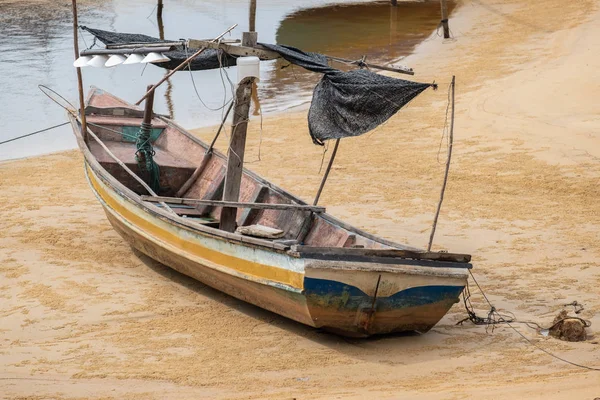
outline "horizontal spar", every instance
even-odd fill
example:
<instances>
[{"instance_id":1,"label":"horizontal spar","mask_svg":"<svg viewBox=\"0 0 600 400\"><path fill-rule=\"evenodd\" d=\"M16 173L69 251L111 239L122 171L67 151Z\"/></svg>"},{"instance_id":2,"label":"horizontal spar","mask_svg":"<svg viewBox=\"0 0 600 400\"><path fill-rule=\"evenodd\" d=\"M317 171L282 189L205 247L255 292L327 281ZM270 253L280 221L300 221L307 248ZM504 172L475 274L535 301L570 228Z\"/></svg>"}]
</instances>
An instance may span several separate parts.
<instances>
[{"instance_id":1,"label":"horizontal spar","mask_svg":"<svg viewBox=\"0 0 600 400\"><path fill-rule=\"evenodd\" d=\"M145 42L131 43L109 44L106 45L106 49L127 49L131 50L132 49L136 49L141 47L154 48L178 46L182 46L184 41L174 41L172 42L159 42L153 43Z\"/></svg>"},{"instance_id":2,"label":"horizontal spar","mask_svg":"<svg viewBox=\"0 0 600 400\"><path fill-rule=\"evenodd\" d=\"M292 247L292 251L305 255L316 254L324 256L352 256L375 257L385 257L404 258L420 260L443 261L461 263L469 263L472 255L451 253L422 251L423 252L398 249L379 249L357 248L316 247L310 246L296 245Z\"/></svg>"},{"instance_id":3,"label":"horizontal spar","mask_svg":"<svg viewBox=\"0 0 600 400\"><path fill-rule=\"evenodd\" d=\"M235 56L255 56L264 61L276 59L281 57L278 53L265 49L259 44L253 47L227 44L216 42L211 42L200 40L190 39L187 44L192 48L196 48L205 47L215 49L220 49L229 54ZM371 68L405 74L414 75L414 71L411 68L403 66L384 66L363 62L359 60L352 60L326 55L324 55L327 59L348 64L359 65L362 63L365 67Z\"/></svg>"},{"instance_id":4,"label":"horizontal spar","mask_svg":"<svg viewBox=\"0 0 600 400\"><path fill-rule=\"evenodd\" d=\"M262 209L287 210L298 210L311 211L317 213L322 213L326 211L324 207L296 204L255 203L237 202L215 200L193 199L156 196L142 195L141 200L149 202L164 202L168 204L197 205L201 205L233 207L241 208Z\"/></svg>"},{"instance_id":5,"label":"horizontal spar","mask_svg":"<svg viewBox=\"0 0 600 400\"><path fill-rule=\"evenodd\" d=\"M142 47L127 49L102 49L84 50L80 52L80 56L104 55L123 54L144 54L152 52L167 52L173 49L173 47L165 46L161 47Z\"/></svg>"},{"instance_id":6,"label":"horizontal spar","mask_svg":"<svg viewBox=\"0 0 600 400\"><path fill-rule=\"evenodd\" d=\"M169 46L185 46L185 39L180 41L170 41L172 42L164 41L152 43L150 42L134 42L130 43L108 44L106 46L107 49L133 49L141 47L152 47L150 48ZM219 43L240 43L240 39L221 39ZM206 39L206 41L210 41L212 39Z\"/></svg>"}]
</instances>

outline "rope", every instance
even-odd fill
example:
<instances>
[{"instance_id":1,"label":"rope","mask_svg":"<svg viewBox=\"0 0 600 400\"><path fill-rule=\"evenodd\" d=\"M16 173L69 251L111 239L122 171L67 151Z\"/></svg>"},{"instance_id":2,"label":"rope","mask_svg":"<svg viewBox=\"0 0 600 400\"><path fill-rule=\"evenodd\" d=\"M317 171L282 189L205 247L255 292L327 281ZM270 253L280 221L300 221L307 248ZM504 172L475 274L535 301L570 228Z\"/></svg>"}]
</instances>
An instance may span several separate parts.
<instances>
[{"instance_id":1,"label":"rope","mask_svg":"<svg viewBox=\"0 0 600 400\"><path fill-rule=\"evenodd\" d=\"M514 327L512 323L522 323L532 328L531 324L535 326L539 329L543 329L537 323L526 321L517 321L515 317L500 314L490 301L470 270L468 271L479 290L490 307L487 317L480 317L475 314L470 299L471 294L469 289L468 282L463 293L463 300L467 311L468 317L458 322L457 325L461 324L467 320L471 320L476 325L481 325L494 326L500 324L506 324L525 341L537 349L558 360L576 367L588 370L596 371L600 371L599 367L592 367L576 363L556 355L533 342ZM577 319L583 322L586 327L591 326L591 322L582 319L578 317L568 317L554 323L549 329L551 329L558 324L566 319Z\"/></svg>"},{"instance_id":2,"label":"rope","mask_svg":"<svg viewBox=\"0 0 600 400\"><path fill-rule=\"evenodd\" d=\"M76 110L76 107L66 99L55 91L44 85L39 84L38 87L48 98L72 114L75 115L73 110ZM21 139L27 137L31 136L54 129L68 124L71 122L65 122L60 124L59 124L43 129L20 136L13 138L0 142L0 145ZM46 90L56 95L72 108L70 109L62 104L48 94Z\"/></svg>"},{"instance_id":3,"label":"rope","mask_svg":"<svg viewBox=\"0 0 600 400\"><path fill-rule=\"evenodd\" d=\"M155 151L154 150L151 143L151 124L147 124L143 122L138 133L136 144L137 150L135 154L138 165L141 171L146 171L149 175L149 184L154 192L160 192L160 169L154 160Z\"/></svg>"},{"instance_id":4,"label":"rope","mask_svg":"<svg viewBox=\"0 0 600 400\"><path fill-rule=\"evenodd\" d=\"M14 141L20 139L34 135L60 127L68 124L71 122L65 122L60 124L56 125L40 130L17 137L13 138L0 142L0 145Z\"/></svg>"},{"instance_id":5,"label":"rope","mask_svg":"<svg viewBox=\"0 0 600 400\"><path fill-rule=\"evenodd\" d=\"M77 108L65 98L57 92L54 90L44 85L40 84L39 83L38 88L44 94L51 100L64 109L75 116L76 116L75 111ZM58 101L46 92L47 91L48 91L54 94L64 101L67 104L72 108L70 109L64 105L59 103Z\"/></svg>"}]
</instances>

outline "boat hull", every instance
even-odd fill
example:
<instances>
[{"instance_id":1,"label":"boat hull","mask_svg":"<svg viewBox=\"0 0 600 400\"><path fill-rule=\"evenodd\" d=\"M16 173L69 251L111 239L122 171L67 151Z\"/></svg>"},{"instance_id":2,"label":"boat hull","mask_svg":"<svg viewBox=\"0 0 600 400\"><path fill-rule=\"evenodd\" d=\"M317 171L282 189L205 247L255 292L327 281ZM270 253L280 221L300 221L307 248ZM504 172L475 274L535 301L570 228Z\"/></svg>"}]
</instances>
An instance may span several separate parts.
<instances>
[{"instance_id":1,"label":"boat hull","mask_svg":"<svg viewBox=\"0 0 600 400\"><path fill-rule=\"evenodd\" d=\"M102 205L109 221L117 232L134 248L161 263L229 295L309 326L325 329L342 335L356 337L407 331L425 332L435 325L456 301L466 283L468 271L464 268L445 268L423 265L412 265L414 261L406 259L406 265L294 257L285 252L260 248L249 244L234 243L230 240L171 223L162 216L153 214L111 185L110 178L90 160L86 165L86 173L91 186Z\"/></svg>"}]
</instances>

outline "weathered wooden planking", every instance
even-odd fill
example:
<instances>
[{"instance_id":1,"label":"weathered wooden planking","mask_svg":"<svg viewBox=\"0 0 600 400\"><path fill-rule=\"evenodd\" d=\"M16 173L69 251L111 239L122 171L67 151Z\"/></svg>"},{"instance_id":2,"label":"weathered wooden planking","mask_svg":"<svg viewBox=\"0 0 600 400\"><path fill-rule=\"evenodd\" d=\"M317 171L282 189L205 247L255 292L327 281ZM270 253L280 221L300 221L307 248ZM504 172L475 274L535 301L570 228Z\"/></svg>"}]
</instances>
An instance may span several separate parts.
<instances>
[{"instance_id":1,"label":"weathered wooden planking","mask_svg":"<svg viewBox=\"0 0 600 400\"><path fill-rule=\"evenodd\" d=\"M320 247L296 245L292 247L292 251L305 255L315 254L333 256L350 256L381 257L407 258L411 259L420 260L447 261L461 263L469 263L471 260L471 255L465 254L438 252L419 252L395 249L377 249L355 248L327 247Z\"/></svg>"},{"instance_id":2,"label":"weathered wooden planking","mask_svg":"<svg viewBox=\"0 0 600 400\"><path fill-rule=\"evenodd\" d=\"M143 118L144 112L141 110L134 109L126 107L99 107L88 105L85 109L86 115L94 115L115 116L126 117L139 118Z\"/></svg>"},{"instance_id":3,"label":"weathered wooden planking","mask_svg":"<svg viewBox=\"0 0 600 400\"><path fill-rule=\"evenodd\" d=\"M192 174L180 189L176 192L176 197L180 197L184 195L198 178L202 173L208 164L213 153L206 153L203 158L201 164L196 168Z\"/></svg>"},{"instance_id":4,"label":"weathered wooden planking","mask_svg":"<svg viewBox=\"0 0 600 400\"><path fill-rule=\"evenodd\" d=\"M89 115L87 118L88 122L99 125L110 126L132 126L139 127L144 119L141 118L123 117L100 115ZM164 129L168 127L166 123L158 119L154 118L152 121L152 127L157 128Z\"/></svg>"},{"instance_id":5,"label":"weathered wooden planking","mask_svg":"<svg viewBox=\"0 0 600 400\"><path fill-rule=\"evenodd\" d=\"M272 209L279 210L302 210L320 213L325 212L325 207L296 204L284 204L262 203L255 203L235 202L216 200L193 199L157 196L149 196L143 195L141 197L143 201L154 202L164 202L172 204L193 205L226 206L238 208Z\"/></svg>"},{"instance_id":6,"label":"weathered wooden planking","mask_svg":"<svg viewBox=\"0 0 600 400\"><path fill-rule=\"evenodd\" d=\"M256 220L258 213L258 209L248 208L242 210L238 218L238 222L239 226L249 225L252 221ZM263 202L267 192L269 189L266 187L257 183L249 202L252 203L259 203Z\"/></svg>"},{"instance_id":7,"label":"weathered wooden planking","mask_svg":"<svg viewBox=\"0 0 600 400\"><path fill-rule=\"evenodd\" d=\"M248 120L252 89L252 84L255 78L251 77L245 77L238 85L236 92L231 138L229 147L223 197L223 201L236 202L239 200L240 187L242 178ZM220 229L230 232L236 231L236 225L237 209L229 206L222 208L220 222Z\"/></svg>"},{"instance_id":8,"label":"weathered wooden planking","mask_svg":"<svg viewBox=\"0 0 600 400\"><path fill-rule=\"evenodd\" d=\"M85 107L86 115L98 115L111 116L122 117L143 118L144 112L141 110L128 107L102 107L89 105ZM168 117L168 116L160 114L154 113L154 116Z\"/></svg>"}]
</instances>

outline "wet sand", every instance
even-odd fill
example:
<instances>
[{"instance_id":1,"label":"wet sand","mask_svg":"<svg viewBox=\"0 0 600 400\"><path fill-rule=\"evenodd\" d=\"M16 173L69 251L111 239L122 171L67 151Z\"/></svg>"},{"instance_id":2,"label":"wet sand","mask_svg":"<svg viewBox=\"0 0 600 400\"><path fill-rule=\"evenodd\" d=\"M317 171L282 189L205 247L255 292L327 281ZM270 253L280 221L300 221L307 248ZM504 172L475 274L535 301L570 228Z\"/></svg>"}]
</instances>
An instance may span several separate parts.
<instances>
[{"instance_id":1,"label":"wet sand","mask_svg":"<svg viewBox=\"0 0 600 400\"><path fill-rule=\"evenodd\" d=\"M107 398L130 399L230 398L251 399L475 398L591 399L600 396L600 373L568 366L529 346L508 327L498 327L492 332L468 323L455 326L466 315L460 303L430 332L421 336L389 337L371 340L348 340L316 331L228 297L134 253L110 227L84 179L81 156L75 151L0 164L1 220L0 242L0 394L6 398ZM521 324L516 326L526 337L554 353L578 363L600 367L600 339L593 333L600 325L599 271L600 203L600 119L597 106L600 93L599 2L547 0L542 6L526 0L465 0L450 22L457 41L443 42L437 36L419 46L415 54L403 60L417 71L416 80L439 82L439 91L427 91L387 123L363 137L343 141L321 201L331 213L372 232L420 247L426 244L443 174L444 145L439 151L451 73L457 76L455 150L448 188L434 248L474 254L475 275L497 308L514 312L517 318L548 326L564 304L577 300L586 307L580 315L593 323L588 341L573 344L543 337ZM318 188L322 149L310 143L304 112L264 118L261 133L259 118L252 122L247 157L250 168L309 200ZM482 316L488 311L481 296L474 293L473 302ZM198 134L207 139L215 129L203 129Z\"/></svg>"}]
</instances>

